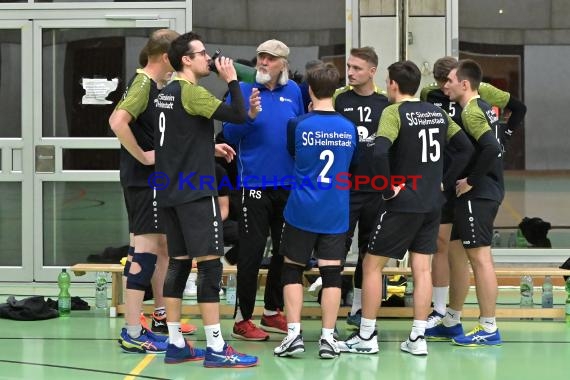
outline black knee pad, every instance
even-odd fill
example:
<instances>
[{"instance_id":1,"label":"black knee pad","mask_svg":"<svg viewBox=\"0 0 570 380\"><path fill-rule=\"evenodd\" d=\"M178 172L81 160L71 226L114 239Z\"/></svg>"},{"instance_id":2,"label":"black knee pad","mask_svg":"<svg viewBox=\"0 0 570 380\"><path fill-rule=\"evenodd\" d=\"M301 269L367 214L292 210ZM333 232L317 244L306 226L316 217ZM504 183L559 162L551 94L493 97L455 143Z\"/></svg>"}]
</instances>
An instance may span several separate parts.
<instances>
[{"instance_id":1,"label":"black knee pad","mask_svg":"<svg viewBox=\"0 0 570 380\"><path fill-rule=\"evenodd\" d=\"M172 258L170 258L163 289L163 297L182 299L187 280L190 272L192 263L190 259L179 260Z\"/></svg>"},{"instance_id":2,"label":"black knee pad","mask_svg":"<svg viewBox=\"0 0 570 380\"><path fill-rule=\"evenodd\" d=\"M338 265L331 265L325 266L318 267L322 278L322 285L323 289L328 287L332 287L341 288L342 286L342 275L341 277L342 266Z\"/></svg>"},{"instance_id":3,"label":"black knee pad","mask_svg":"<svg viewBox=\"0 0 570 380\"><path fill-rule=\"evenodd\" d=\"M304 266L294 264L285 262L282 268L282 285L285 286L291 284L303 284L303 278Z\"/></svg>"},{"instance_id":4,"label":"black knee pad","mask_svg":"<svg viewBox=\"0 0 570 380\"><path fill-rule=\"evenodd\" d=\"M197 267L198 267L197 290L197 299L198 303L215 303L219 302L220 298L219 299L220 284L222 277L223 266L219 258L205 261L198 262Z\"/></svg>"},{"instance_id":5,"label":"black knee pad","mask_svg":"<svg viewBox=\"0 0 570 380\"><path fill-rule=\"evenodd\" d=\"M153 254L149 253L135 253L131 262L136 263L140 266L141 270L137 274L128 273L126 287L128 289L140 290L143 291L150 285L152 276L154 272L157 260L157 256Z\"/></svg>"},{"instance_id":6,"label":"black knee pad","mask_svg":"<svg viewBox=\"0 0 570 380\"><path fill-rule=\"evenodd\" d=\"M129 269L130 271L131 262L129 259L128 261L129 257L132 261L132 257L134 254L134 250L136 249L132 246L130 246L128 247L127 256L127 260L126 260L124 268L123 275L124 277L128 277Z\"/></svg>"},{"instance_id":7,"label":"black knee pad","mask_svg":"<svg viewBox=\"0 0 570 380\"><path fill-rule=\"evenodd\" d=\"M128 277L129 271L130 271L131 261L130 262L127 258L127 262L126 260L123 272L123 276Z\"/></svg>"}]
</instances>

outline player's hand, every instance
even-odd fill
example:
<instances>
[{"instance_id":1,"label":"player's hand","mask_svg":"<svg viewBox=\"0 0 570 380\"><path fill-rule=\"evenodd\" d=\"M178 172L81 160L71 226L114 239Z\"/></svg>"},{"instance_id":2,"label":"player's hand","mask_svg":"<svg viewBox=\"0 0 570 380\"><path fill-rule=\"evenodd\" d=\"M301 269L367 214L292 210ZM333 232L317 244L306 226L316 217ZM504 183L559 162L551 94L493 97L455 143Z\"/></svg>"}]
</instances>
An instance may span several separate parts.
<instances>
[{"instance_id":1,"label":"player's hand","mask_svg":"<svg viewBox=\"0 0 570 380\"><path fill-rule=\"evenodd\" d=\"M260 112L262 111L261 102L260 92L259 89L254 87L249 98L249 108L248 115L251 119L255 119L259 113Z\"/></svg>"},{"instance_id":2,"label":"player's hand","mask_svg":"<svg viewBox=\"0 0 570 380\"><path fill-rule=\"evenodd\" d=\"M457 180L456 183L456 196L459 197L464 194L468 192L472 189L472 186L468 184L467 179L468 178L462 178L464 179Z\"/></svg>"},{"instance_id":3,"label":"player's hand","mask_svg":"<svg viewBox=\"0 0 570 380\"><path fill-rule=\"evenodd\" d=\"M144 165L154 165L155 163L155 151L153 150L149 151L147 151L143 152L144 161L142 161L140 162Z\"/></svg>"},{"instance_id":4,"label":"player's hand","mask_svg":"<svg viewBox=\"0 0 570 380\"><path fill-rule=\"evenodd\" d=\"M230 145L223 143L219 144L215 144L215 156L225 158L225 159L228 163L232 161L237 153L235 151Z\"/></svg>"},{"instance_id":5,"label":"player's hand","mask_svg":"<svg viewBox=\"0 0 570 380\"><path fill-rule=\"evenodd\" d=\"M221 56L221 57L216 58L215 63L218 73L219 77L228 83L234 80L237 80L237 74L235 69L233 65L233 60L230 58Z\"/></svg>"},{"instance_id":6,"label":"player's hand","mask_svg":"<svg viewBox=\"0 0 570 380\"><path fill-rule=\"evenodd\" d=\"M394 193L391 197L387 198L381 197L386 201L391 200L395 198L396 198L400 191L404 189L405 185L405 183L403 183L397 186L393 186L392 189Z\"/></svg>"}]
</instances>

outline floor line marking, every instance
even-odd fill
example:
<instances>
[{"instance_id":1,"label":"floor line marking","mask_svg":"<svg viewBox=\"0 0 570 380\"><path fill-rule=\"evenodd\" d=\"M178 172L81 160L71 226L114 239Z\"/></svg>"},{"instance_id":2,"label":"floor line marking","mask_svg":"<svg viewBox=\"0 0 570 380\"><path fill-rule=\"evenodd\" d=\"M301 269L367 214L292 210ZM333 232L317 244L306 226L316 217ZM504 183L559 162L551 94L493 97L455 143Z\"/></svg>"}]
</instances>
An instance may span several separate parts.
<instances>
[{"instance_id":1,"label":"floor line marking","mask_svg":"<svg viewBox=\"0 0 570 380\"><path fill-rule=\"evenodd\" d=\"M145 356L134 369L130 371L129 375L125 377L125 380L134 380L150 363L156 356L155 354L151 354Z\"/></svg>"}]
</instances>

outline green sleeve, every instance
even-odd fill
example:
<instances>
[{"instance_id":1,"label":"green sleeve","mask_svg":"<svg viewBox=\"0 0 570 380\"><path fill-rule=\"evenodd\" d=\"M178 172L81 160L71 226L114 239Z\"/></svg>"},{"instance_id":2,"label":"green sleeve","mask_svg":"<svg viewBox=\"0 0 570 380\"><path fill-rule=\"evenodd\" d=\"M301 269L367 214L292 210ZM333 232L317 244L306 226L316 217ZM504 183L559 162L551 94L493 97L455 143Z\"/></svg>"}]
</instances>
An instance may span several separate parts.
<instances>
[{"instance_id":1,"label":"green sleeve","mask_svg":"<svg viewBox=\"0 0 570 380\"><path fill-rule=\"evenodd\" d=\"M423 101L427 101L427 97L430 92L435 89L437 89L439 88L436 83L432 83L422 88L422 89L420 93L420 100Z\"/></svg>"},{"instance_id":2,"label":"green sleeve","mask_svg":"<svg viewBox=\"0 0 570 380\"><path fill-rule=\"evenodd\" d=\"M448 125L447 134L446 138L449 142L457 132L458 133L461 129L445 111L444 112L447 118L449 124Z\"/></svg>"},{"instance_id":3,"label":"green sleeve","mask_svg":"<svg viewBox=\"0 0 570 380\"><path fill-rule=\"evenodd\" d=\"M473 98L467 105L462 112L461 116L464 128L467 134L471 136L477 141L484 133L491 130L483 111L478 105L477 100Z\"/></svg>"},{"instance_id":4,"label":"green sleeve","mask_svg":"<svg viewBox=\"0 0 570 380\"><path fill-rule=\"evenodd\" d=\"M400 103L396 104L393 104L385 108L381 116L377 133L377 137L385 137L393 143L397 139L399 132L401 123L400 119L399 110Z\"/></svg>"},{"instance_id":5,"label":"green sleeve","mask_svg":"<svg viewBox=\"0 0 570 380\"><path fill-rule=\"evenodd\" d=\"M479 87L478 91L481 99L492 106L496 106L502 109L505 108L510 98L510 93L501 90L488 83L482 82Z\"/></svg>"},{"instance_id":6,"label":"green sleeve","mask_svg":"<svg viewBox=\"0 0 570 380\"><path fill-rule=\"evenodd\" d=\"M151 84L151 79L147 75L140 71L131 84L123 98L119 102L116 107L116 109L122 109L126 111L135 119L143 112L144 112L148 104Z\"/></svg>"},{"instance_id":7,"label":"green sleeve","mask_svg":"<svg viewBox=\"0 0 570 380\"><path fill-rule=\"evenodd\" d=\"M181 100L184 108L188 114L193 115L202 116L210 119L222 102L207 90L204 87L192 84L184 80L181 80Z\"/></svg>"}]
</instances>

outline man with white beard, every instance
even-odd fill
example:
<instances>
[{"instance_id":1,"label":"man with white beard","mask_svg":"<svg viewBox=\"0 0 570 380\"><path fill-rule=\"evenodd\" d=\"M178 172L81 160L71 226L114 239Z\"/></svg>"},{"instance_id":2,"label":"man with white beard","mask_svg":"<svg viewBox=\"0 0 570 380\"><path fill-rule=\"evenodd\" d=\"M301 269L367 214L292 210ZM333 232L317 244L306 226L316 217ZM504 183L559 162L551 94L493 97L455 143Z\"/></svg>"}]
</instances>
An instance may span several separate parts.
<instances>
[{"instance_id":1,"label":"man with white beard","mask_svg":"<svg viewBox=\"0 0 570 380\"><path fill-rule=\"evenodd\" d=\"M293 160L287 150L287 121L304 113L304 109L301 92L297 84L288 78L288 61L289 49L283 42L273 39L261 43L257 48L256 83L240 83L244 99L248 99L246 106L248 117L244 124L225 123L223 132L225 140L238 148L238 172L243 204L239 224L240 231L239 251L237 269L237 294L235 322L232 335L240 340L263 341L270 337L265 331L287 334L287 322L285 316L280 312L284 306L281 278L283 256L278 254L282 227L284 222L283 212L292 183ZM261 330L251 320L255 304L258 274L269 232L273 243L273 254L269 267L264 298L264 311L261 321Z\"/></svg>"}]
</instances>

